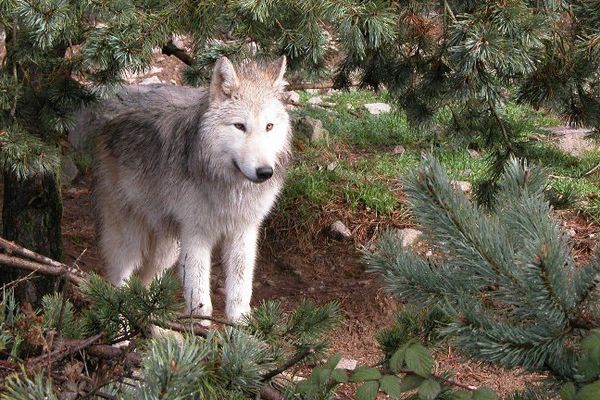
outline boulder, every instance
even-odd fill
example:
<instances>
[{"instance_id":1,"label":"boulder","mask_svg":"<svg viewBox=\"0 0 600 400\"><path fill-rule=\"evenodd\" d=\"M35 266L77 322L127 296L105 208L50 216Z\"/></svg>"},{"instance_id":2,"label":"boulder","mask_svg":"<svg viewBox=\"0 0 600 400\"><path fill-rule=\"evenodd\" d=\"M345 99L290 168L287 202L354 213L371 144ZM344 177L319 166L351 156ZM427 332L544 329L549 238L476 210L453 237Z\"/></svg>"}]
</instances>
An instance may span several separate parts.
<instances>
[{"instance_id":1,"label":"boulder","mask_svg":"<svg viewBox=\"0 0 600 400\"><path fill-rule=\"evenodd\" d=\"M337 219L330 227L330 231L333 237L335 237L341 239L349 239L353 236L352 235L351 231L345 225L342 221L338 220Z\"/></svg>"},{"instance_id":2,"label":"boulder","mask_svg":"<svg viewBox=\"0 0 600 400\"><path fill-rule=\"evenodd\" d=\"M294 126L294 131L296 135L310 143L314 143L322 140L328 138L328 132L323 126L322 122L319 120L311 117L305 116L295 121Z\"/></svg>"},{"instance_id":3,"label":"boulder","mask_svg":"<svg viewBox=\"0 0 600 400\"><path fill-rule=\"evenodd\" d=\"M470 182L466 181L456 181L452 180L451 184L456 190L460 190L466 194L471 193L472 191L472 185Z\"/></svg>"},{"instance_id":4,"label":"boulder","mask_svg":"<svg viewBox=\"0 0 600 400\"><path fill-rule=\"evenodd\" d=\"M422 234L422 231L416 229L410 228L404 228L406 229L401 229L397 230L397 235L401 238L403 247L404 246L412 246L419 239Z\"/></svg>"},{"instance_id":5,"label":"boulder","mask_svg":"<svg viewBox=\"0 0 600 400\"><path fill-rule=\"evenodd\" d=\"M322 98L317 96L313 97L311 97L307 102L308 105L315 106L321 105L323 102Z\"/></svg>"},{"instance_id":6,"label":"boulder","mask_svg":"<svg viewBox=\"0 0 600 400\"><path fill-rule=\"evenodd\" d=\"M364 106L368 111L370 114L374 115L378 115L383 113L387 113L391 112L391 107L389 104L385 103L367 103L369 104L364 104Z\"/></svg>"},{"instance_id":7,"label":"boulder","mask_svg":"<svg viewBox=\"0 0 600 400\"><path fill-rule=\"evenodd\" d=\"M163 82L156 76L149 76L151 77L146 78L140 82L140 85L160 84Z\"/></svg>"}]
</instances>

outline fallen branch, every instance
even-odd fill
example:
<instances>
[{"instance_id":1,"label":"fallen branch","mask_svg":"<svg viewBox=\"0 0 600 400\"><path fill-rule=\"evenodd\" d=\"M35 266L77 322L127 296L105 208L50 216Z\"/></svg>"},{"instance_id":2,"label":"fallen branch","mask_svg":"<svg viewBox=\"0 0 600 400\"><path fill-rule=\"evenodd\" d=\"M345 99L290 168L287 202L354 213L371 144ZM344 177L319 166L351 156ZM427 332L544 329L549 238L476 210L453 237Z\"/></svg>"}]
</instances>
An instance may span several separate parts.
<instances>
[{"instance_id":1,"label":"fallen branch","mask_svg":"<svg viewBox=\"0 0 600 400\"><path fill-rule=\"evenodd\" d=\"M278 367L273 370L266 373L262 376L262 380L266 381L284 372L290 368L297 364L303 360L309 355L314 353L314 349L311 347L307 347L298 352L298 353L287 361L282 365Z\"/></svg>"},{"instance_id":2,"label":"fallen branch","mask_svg":"<svg viewBox=\"0 0 600 400\"><path fill-rule=\"evenodd\" d=\"M155 324L163 328L169 329L178 332L189 332L191 331L194 335L203 337L207 337L208 333L208 330L200 325L199 323L185 324L174 322L167 322L162 324L156 323Z\"/></svg>"},{"instance_id":3,"label":"fallen branch","mask_svg":"<svg viewBox=\"0 0 600 400\"><path fill-rule=\"evenodd\" d=\"M162 54L169 56L174 56L183 62L188 66L193 64L193 59L185 50L178 47L174 44L171 39L167 44L162 47Z\"/></svg>"},{"instance_id":4,"label":"fallen branch","mask_svg":"<svg viewBox=\"0 0 600 400\"><path fill-rule=\"evenodd\" d=\"M86 348L90 346L95 342L104 336L104 333L100 333L85 339L81 340L71 340L64 343L62 348L58 349L47 354L30 359L27 361L30 366L33 366L39 363L43 362L47 362L51 364L64 358L70 355Z\"/></svg>"},{"instance_id":5,"label":"fallen branch","mask_svg":"<svg viewBox=\"0 0 600 400\"><path fill-rule=\"evenodd\" d=\"M31 261L23 258L0 253L0 264L21 269L38 272L48 275L60 277L64 277L75 284L79 284L84 280L85 274L83 273L76 273L67 266L63 264L59 267L35 261Z\"/></svg>"}]
</instances>

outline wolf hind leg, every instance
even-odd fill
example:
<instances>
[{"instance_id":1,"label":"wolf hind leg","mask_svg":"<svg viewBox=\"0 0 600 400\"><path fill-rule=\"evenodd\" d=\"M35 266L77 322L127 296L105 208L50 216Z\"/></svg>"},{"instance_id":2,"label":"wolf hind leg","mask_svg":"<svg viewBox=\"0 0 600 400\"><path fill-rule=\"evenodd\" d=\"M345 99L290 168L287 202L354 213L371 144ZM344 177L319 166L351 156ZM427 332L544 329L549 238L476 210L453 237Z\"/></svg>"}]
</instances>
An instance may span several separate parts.
<instances>
[{"instance_id":1,"label":"wolf hind leg","mask_svg":"<svg viewBox=\"0 0 600 400\"><path fill-rule=\"evenodd\" d=\"M104 213L100 230L100 244L106 265L105 272L106 270L105 278L116 286L120 286L141 266L142 260L142 250L145 246L147 231L145 225L137 218L133 216L127 216L120 212Z\"/></svg>"},{"instance_id":2,"label":"wolf hind leg","mask_svg":"<svg viewBox=\"0 0 600 400\"><path fill-rule=\"evenodd\" d=\"M147 248L144 254L142 267L139 271L139 275L143 282L146 286L150 284L153 278L161 274L168 269L174 266L179 256L179 245L176 236L166 232L155 232L149 234L149 239L147 244Z\"/></svg>"}]
</instances>

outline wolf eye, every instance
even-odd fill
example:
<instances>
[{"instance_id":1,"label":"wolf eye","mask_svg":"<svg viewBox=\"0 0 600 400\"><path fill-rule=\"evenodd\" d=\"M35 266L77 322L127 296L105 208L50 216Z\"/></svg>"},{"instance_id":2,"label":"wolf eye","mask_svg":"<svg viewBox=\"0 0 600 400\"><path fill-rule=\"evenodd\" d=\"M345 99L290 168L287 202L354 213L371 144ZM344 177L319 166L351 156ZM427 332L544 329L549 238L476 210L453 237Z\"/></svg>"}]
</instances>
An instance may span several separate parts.
<instances>
[{"instance_id":1,"label":"wolf eye","mask_svg":"<svg viewBox=\"0 0 600 400\"><path fill-rule=\"evenodd\" d=\"M246 128L244 124L240 123L234 123L234 127L239 130L243 132L247 131L246 130Z\"/></svg>"},{"instance_id":2,"label":"wolf eye","mask_svg":"<svg viewBox=\"0 0 600 400\"><path fill-rule=\"evenodd\" d=\"M268 123L266 126L266 131L270 131L273 127L273 124L272 123Z\"/></svg>"}]
</instances>

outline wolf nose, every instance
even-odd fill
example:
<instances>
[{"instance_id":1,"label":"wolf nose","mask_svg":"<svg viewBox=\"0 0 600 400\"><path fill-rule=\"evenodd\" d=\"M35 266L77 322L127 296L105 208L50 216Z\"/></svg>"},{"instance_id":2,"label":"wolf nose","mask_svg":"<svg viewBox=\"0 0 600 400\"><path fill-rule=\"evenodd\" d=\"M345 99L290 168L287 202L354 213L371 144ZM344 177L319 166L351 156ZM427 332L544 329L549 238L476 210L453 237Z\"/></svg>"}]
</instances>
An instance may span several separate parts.
<instances>
[{"instance_id":1,"label":"wolf nose","mask_svg":"<svg viewBox=\"0 0 600 400\"><path fill-rule=\"evenodd\" d=\"M258 181L262 182L267 180L272 177L273 173L273 168L269 166L264 166L266 167L260 167L256 169L256 174Z\"/></svg>"}]
</instances>

